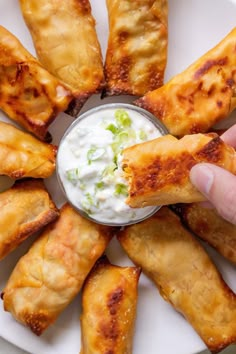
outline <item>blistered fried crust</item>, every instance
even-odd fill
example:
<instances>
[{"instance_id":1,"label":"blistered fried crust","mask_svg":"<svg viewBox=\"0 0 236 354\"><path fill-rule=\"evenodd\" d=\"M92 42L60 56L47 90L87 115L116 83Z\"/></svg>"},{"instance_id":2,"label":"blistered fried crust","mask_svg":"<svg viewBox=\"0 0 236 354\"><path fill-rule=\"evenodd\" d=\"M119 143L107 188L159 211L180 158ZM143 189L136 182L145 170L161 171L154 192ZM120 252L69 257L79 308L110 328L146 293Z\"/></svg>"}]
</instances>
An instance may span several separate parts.
<instances>
[{"instance_id":1,"label":"blistered fried crust","mask_svg":"<svg viewBox=\"0 0 236 354\"><path fill-rule=\"evenodd\" d=\"M11 312L15 319L29 327L35 334L40 335L49 325L53 323L59 315L73 299L80 290L86 277L98 258L102 255L112 236L112 229L108 227L99 225L82 218L70 205L66 204L62 207L60 216L57 221L48 225L45 230L32 246L26 255L21 258L18 262L10 277L2 295L5 310Z\"/></svg>"},{"instance_id":2,"label":"blistered fried crust","mask_svg":"<svg viewBox=\"0 0 236 354\"><path fill-rule=\"evenodd\" d=\"M224 219L219 215L215 209L204 208L197 203L191 204L182 204L174 206L175 211L180 215L183 222L189 229L206 242L213 247L222 255L227 259L236 265L236 226L230 223Z\"/></svg>"},{"instance_id":3,"label":"blistered fried crust","mask_svg":"<svg viewBox=\"0 0 236 354\"><path fill-rule=\"evenodd\" d=\"M80 354L86 354L105 353L128 354L132 353L133 338L136 315L136 311L138 291L138 282L140 274L140 268L134 267L121 267L110 264L106 257L104 257L98 261L86 280L83 288L82 297L81 334L82 344Z\"/></svg>"},{"instance_id":4,"label":"blistered fried crust","mask_svg":"<svg viewBox=\"0 0 236 354\"><path fill-rule=\"evenodd\" d=\"M21 7L24 18L32 36L37 55L40 61L46 69L70 87L75 98L69 108L69 113L75 116L78 112L83 104L89 96L100 91L104 83L103 67L101 51L95 28L95 21L91 13L90 1L86 0L20 0Z\"/></svg>"},{"instance_id":5,"label":"blistered fried crust","mask_svg":"<svg viewBox=\"0 0 236 354\"><path fill-rule=\"evenodd\" d=\"M6 175L14 179L26 177L41 178L46 178L52 175L55 169L55 164L57 148L54 145L39 141L39 140L31 135L20 130L8 123L0 122L0 175Z\"/></svg>"},{"instance_id":6,"label":"blistered fried crust","mask_svg":"<svg viewBox=\"0 0 236 354\"><path fill-rule=\"evenodd\" d=\"M167 58L168 25L167 20L168 15L167 0L146 0L142 1L136 0L131 1L127 0L106 0L109 20L109 37L105 63L105 73L107 84L105 95L114 95L127 94L140 96L162 85Z\"/></svg>"},{"instance_id":7,"label":"blistered fried crust","mask_svg":"<svg viewBox=\"0 0 236 354\"><path fill-rule=\"evenodd\" d=\"M205 197L194 187L190 181L189 176L190 169L196 164L200 162L209 162L224 168L236 174L236 157L235 150L231 147L227 145L215 134L200 134L188 135L179 140L171 135L167 135L150 141L133 146L124 150L122 164L125 178L127 179L129 186L129 195L126 202L130 207L143 207L149 205L165 205L179 203L188 203L205 200Z\"/></svg>"},{"instance_id":8,"label":"blistered fried crust","mask_svg":"<svg viewBox=\"0 0 236 354\"><path fill-rule=\"evenodd\" d=\"M34 134L40 139L45 140L47 136L47 131L50 124L60 111L64 111L68 106L72 98L71 94L68 88L43 68L40 64L22 45L16 37L5 29L4 27L0 26L0 108L12 119L16 121L26 129Z\"/></svg>"},{"instance_id":9,"label":"blistered fried crust","mask_svg":"<svg viewBox=\"0 0 236 354\"><path fill-rule=\"evenodd\" d=\"M179 137L190 134L209 131L211 127L228 116L228 115L236 106L236 28L234 28L223 40L184 71L174 77L162 87L147 94L143 97L137 100L135 104L146 109L151 112L165 124L171 134Z\"/></svg>"},{"instance_id":10,"label":"blistered fried crust","mask_svg":"<svg viewBox=\"0 0 236 354\"><path fill-rule=\"evenodd\" d=\"M119 233L118 238L123 248L134 263L142 268L143 272L154 281L160 292L163 298L167 301L186 318L203 340L210 351L217 353L230 344L236 342L236 297L223 280L210 258L200 244L182 225L178 217L166 207L163 207L152 217L138 224L128 227L123 231Z\"/></svg>"},{"instance_id":11,"label":"blistered fried crust","mask_svg":"<svg viewBox=\"0 0 236 354\"><path fill-rule=\"evenodd\" d=\"M0 258L1 260L17 247L27 238L44 227L44 226L53 221L59 216L59 212L47 191L42 180L30 180L18 180L11 188L4 192L0 193Z\"/></svg>"}]
</instances>

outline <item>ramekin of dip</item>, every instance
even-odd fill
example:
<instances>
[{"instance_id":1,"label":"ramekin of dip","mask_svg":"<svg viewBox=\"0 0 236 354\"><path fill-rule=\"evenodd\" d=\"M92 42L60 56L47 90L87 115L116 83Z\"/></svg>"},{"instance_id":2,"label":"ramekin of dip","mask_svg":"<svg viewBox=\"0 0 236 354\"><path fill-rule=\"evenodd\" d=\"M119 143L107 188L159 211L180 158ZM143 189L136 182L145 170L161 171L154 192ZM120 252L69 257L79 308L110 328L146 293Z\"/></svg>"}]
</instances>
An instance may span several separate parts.
<instances>
[{"instance_id":1,"label":"ramekin of dip","mask_svg":"<svg viewBox=\"0 0 236 354\"><path fill-rule=\"evenodd\" d=\"M120 103L115 103L111 104L106 104L89 110L78 117L66 131L62 138L58 148L57 161L57 175L59 183L67 199L81 214L97 223L115 226L122 226L139 222L150 216L157 211L160 207L131 208L126 204L126 199L128 195L128 185L123 175L123 171L121 167L122 153L123 149L130 146L165 135L169 132L158 119L145 110L130 104Z\"/></svg>"}]
</instances>

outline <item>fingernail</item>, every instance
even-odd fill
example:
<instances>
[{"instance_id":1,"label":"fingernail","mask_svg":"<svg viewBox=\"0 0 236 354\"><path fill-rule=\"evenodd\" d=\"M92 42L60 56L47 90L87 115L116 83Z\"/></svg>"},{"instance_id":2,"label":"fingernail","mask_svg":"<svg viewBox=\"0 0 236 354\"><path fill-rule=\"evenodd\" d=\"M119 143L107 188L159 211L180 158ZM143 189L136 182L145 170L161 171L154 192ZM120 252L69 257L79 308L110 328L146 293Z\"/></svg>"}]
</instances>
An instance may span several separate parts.
<instances>
[{"instance_id":1,"label":"fingernail","mask_svg":"<svg viewBox=\"0 0 236 354\"><path fill-rule=\"evenodd\" d=\"M214 180L214 175L211 169L207 166L203 164L198 164L193 167L190 172L190 177L191 181L196 188L200 190L203 194L207 195L209 194L213 184Z\"/></svg>"}]
</instances>

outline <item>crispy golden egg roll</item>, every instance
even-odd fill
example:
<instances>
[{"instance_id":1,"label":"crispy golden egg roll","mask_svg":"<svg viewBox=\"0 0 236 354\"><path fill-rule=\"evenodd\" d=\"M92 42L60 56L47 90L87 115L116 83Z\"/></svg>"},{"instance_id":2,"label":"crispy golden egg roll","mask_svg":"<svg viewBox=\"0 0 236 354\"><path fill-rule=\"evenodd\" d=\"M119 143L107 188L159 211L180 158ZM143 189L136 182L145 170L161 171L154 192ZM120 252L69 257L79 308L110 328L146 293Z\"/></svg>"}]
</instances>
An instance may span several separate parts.
<instances>
[{"instance_id":1,"label":"crispy golden egg roll","mask_svg":"<svg viewBox=\"0 0 236 354\"><path fill-rule=\"evenodd\" d=\"M20 0L21 9L26 23L30 31L38 57L40 61L46 69L70 87L75 98L69 107L68 112L75 117L83 104L89 96L100 91L104 84L104 79L102 58L101 51L95 28L95 21L92 15L90 3L88 0Z\"/></svg>"},{"instance_id":2,"label":"crispy golden egg roll","mask_svg":"<svg viewBox=\"0 0 236 354\"><path fill-rule=\"evenodd\" d=\"M145 0L141 1L135 0L131 1L127 0L106 0L107 5L109 22L109 36L105 64L105 75L107 83L105 94L110 95L128 94L140 96L163 85L163 81L167 58L168 30L168 9L167 0Z\"/></svg>"},{"instance_id":3,"label":"crispy golden egg roll","mask_svg":"<svg viewBox=\"0 0 236 354\"><path fill-rule=\"evenodd\" d=\"M187 134L200 133L207 132L214 125L228 116L231 111L235 109L236 105L236 80L235 76L236 66L236 54L235 50L236 40L236 28L234 28L220 43L201 57L184 71L175 76L163 86L146 94L145 96L137 100L135 104L150 111L164 123L171 134L181 137Z\"/></svg>"},{"instance_id":4,"label":"crispy golden egg roll","mask_svg":"<svg viewBox=\"0 0 236 354\"><path fill-rule=\"evenodd\" d=\"M80 290L86 277L94 265L98 258L102 255L112 236L112 229L108 227L96 224L80 216L68 203L62 207L60 216L56 222L49 224L41 235L35 242L29 250L18 262L12 273L2 294L5 311L11 312L15 319L27 326L36 334L39 335L51 324L56 320L59 315L68 305L74 298Z\"/></svg>"},{"instance_id":5,"label":"crispy golden egg roll","mask_svg":"<svg viewBox=\"0 0 236 354\"><path fill-rule=\"evenodd\" d=\"M0 175L6 175L14 179L26 177L41 178L46 178L52 175L55 169L55 164L57 148L56 146L41 141L31 135L20 130L8 123L0 122Z\"/></svg>"},{"instance_id":6,"label":"crispy golden egg roll","mask_svg":"<svg viewBox=\"0 0 236 354\"><path fill-rule=\"evenodd\" d=\"M182 225L178 217L170 210L166 207L163 207L152 217L138 224L126 228L118 234L118 238L122 246L128 255L135 264L141 267L144 273L151 278L158 288L163 298L167 301L186 318L203 340L210 351L217 353L230 344L236 342L236 296L227 285L224 281L206 252L200 244Z\"/></svg>"},{"instance_id":7,"label":"crispy golden egg roll","mask_svg":"<svg viewBox=\"0 0 236 354\"><path fill-rule=\"evenodd\" d=\"M110 264L106 257L102 257L95 265L85 282L82 293L81 337L82 344L80 354L99 354L103 353L124 354L132 354L133 337L135 324L138 292L138 282L141 271L139 267L121 267Z\"/></svg>"},{"instance_id":8,"label":"crispy golden egg roll","mask_svg":"<svg viewBox=\"0 0 236 354\"><path fill-rule=\"evenodd\" d=\"M57 79L43 68L40 64L22 45L16 37L5 29L4 27L0 26L0 108L12 119L34 134L39 138L43 140L47 138L47 131L50 124L60 111L64 111L68 106L72 98L70 90Z\"/></svg>"},{"instance_id":9,"label":"crispy golden egg roll","mask_svg":"<svg viewBox=\"0 0 236 354\"><path fill-rule=\"evenodd\" d=\"M236 174L236 154L234 149L222 141L218 135L214 133L208 134L199 134L187 135L179 140L171 135L167 135L150 141L132 146L123 150L123 157L122 164L124 172L124 176L127 180L129 185L128 192L127 204L132 207L142 207L150 205L165 205L179 203L188 203L206 200L205 197L194 187L190 181L189 176L190 169L196 164L200 162L209 162L224 168L235 174Z\"/></svg>"},{"instance_id":10,"label":"crispy golden egg roll","mask_svg":"<svg viewBox=\"0 0 236 354\"><path fill-rule=\"evenodd\" d=\"M182 204L173 206L174 210L180 215L182 221L187 228L217 250L220 254L233 263L236 264L236 226L227 221L221 217L215 209L211 209L203 207L197 203L190 204Z\"/></svg>"},{"instance_id":11,"label":"crispy golden egg roll","mask_svg":"<svg viewBox=\"0 0 236 354\"><path fill-rule=\"evenodd\" d=\"M30 179L28 180L19 180L9 189L1 193L0 194L0 260L4 258L27 238L44 227L44 226L53 221L59 216L59 212L47 191L42 180Z\"/></svg>"}]
</instances>

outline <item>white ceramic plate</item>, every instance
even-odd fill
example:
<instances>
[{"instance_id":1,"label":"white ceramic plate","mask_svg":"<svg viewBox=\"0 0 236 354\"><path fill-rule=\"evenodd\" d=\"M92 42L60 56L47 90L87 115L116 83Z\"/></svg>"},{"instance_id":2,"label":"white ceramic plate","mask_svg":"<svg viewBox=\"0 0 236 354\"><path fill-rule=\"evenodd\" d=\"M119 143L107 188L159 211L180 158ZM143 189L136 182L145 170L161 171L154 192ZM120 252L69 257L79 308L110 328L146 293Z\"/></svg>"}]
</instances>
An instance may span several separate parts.
<instances>
[{"instance_id":1,"label":"white ceramic plate","mask_svg":"<svg viewBox=\"0 0 236 354\"><path fill-rule=\"evenodd\" d=\"M217 43L235 26L236 10L236 1L231 0L169 0L169 49L168 64L166 72L166 80L175 74L181 71L194 60ZM205 348L204 344L184 318L172 309L170 305L163 301L155 287L143 274L140 279L138 309L133 354L164 354L191 354L199 352ZM1 303L0 310L0 335L16 345L34 354L78 354L80 347L80 326L79 322L80 308L80 296L78 296L72 304L67 308L54 325L50 328L39 338L34 335L26 328L15 321L9 313L4 312ZM31 53L35 53L29 33L23 21L17 0L0 0L0 23L16 35ZM97 29L104 54L105 53L108 29L107 22L107 14L104 0L91 0L94 15L97 21ZM8 257L0 263L0 288L2 289L19 257L28 249L32 239L27 241ZM208 247L208 251L217 264L226 282L236 291L235 268ZM49 129L54 137L53 142L57 144L65 130L73 120L64 114L60 115ZM108 256L113 263L123 265L131 264L114 239L109 247ZM82 111L102 103L122 101L129 102L133 100L129 97L119 97L106 99L101 102L99 96L94 96L87 102ZM60 205L64 200L57 184L55 175L47 181L47 185L56 203ZM6 116L0 112L0 119L6 120Z\"/></svg>"}]
</instances>

